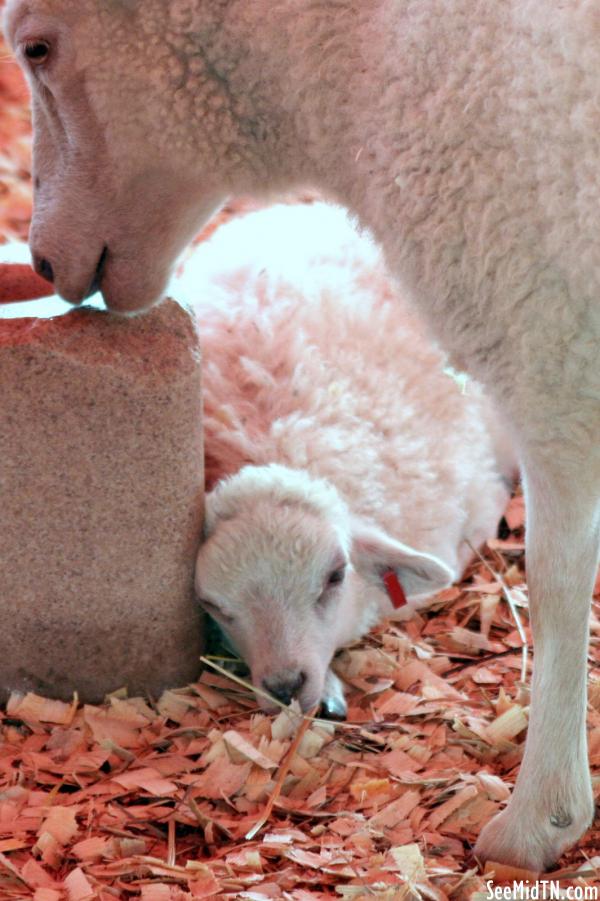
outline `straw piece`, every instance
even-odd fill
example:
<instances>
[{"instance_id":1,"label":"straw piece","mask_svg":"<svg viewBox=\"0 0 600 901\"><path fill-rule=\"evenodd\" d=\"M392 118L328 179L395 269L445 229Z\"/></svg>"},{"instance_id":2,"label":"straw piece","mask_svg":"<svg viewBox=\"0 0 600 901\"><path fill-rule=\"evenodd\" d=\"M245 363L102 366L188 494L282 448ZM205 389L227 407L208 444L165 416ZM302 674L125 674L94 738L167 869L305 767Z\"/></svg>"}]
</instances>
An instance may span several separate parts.
<instances>
[{"instance_id":1,"label":"straw piece","mask_svg":"<svg viewBox=\"0 0 600 901\"><path fill-rule=\"evenodd\" d=\"M253 839L266 823L281 792L282 786L301 741L310 724L310 718L304 718L300 724L296 735L293 741L279 768L278 776L275 785L262 816L252 829L244 835L247 840ZM313 715L315 711L312 711L309 716Z\"/></svg>"}]
</instances>

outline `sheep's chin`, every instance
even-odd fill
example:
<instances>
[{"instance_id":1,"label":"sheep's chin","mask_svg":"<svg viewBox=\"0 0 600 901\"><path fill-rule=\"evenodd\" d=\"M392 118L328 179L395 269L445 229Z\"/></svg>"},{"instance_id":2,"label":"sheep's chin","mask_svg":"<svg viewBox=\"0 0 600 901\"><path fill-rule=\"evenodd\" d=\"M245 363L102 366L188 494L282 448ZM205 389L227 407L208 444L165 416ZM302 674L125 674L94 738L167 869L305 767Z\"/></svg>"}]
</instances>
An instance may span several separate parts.
<instances>
[{"instance_id":1,"label":"sheep's chin","mask_svg":"<svg viewBox=\"0 0 600 901\"><path fill-rule=\"evenodd\" d=\"M101 291L105 304L110 311L118 314L129 315L144 312L163 299L166 287L167 277L160 274L153 273L146 277L136 277L134 273L134 267L127 269L122 265L108 263L102 279Z\"/></svg>"}]
</instances>

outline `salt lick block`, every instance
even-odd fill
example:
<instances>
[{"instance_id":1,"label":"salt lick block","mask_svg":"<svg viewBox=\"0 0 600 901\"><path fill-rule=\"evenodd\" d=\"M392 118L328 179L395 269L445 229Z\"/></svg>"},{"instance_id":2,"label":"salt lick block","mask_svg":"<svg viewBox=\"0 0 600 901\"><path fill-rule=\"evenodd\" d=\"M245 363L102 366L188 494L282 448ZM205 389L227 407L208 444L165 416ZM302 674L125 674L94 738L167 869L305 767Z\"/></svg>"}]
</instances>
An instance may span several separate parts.
<instances>
[{"instance_id":1,"label":"salt lick block","mask_svg":"<svg viewBox=\"0 0 600 901\"><path fill-rule=\"evenodd\" d=\"M53 319L0 319L0 693L29 690L66 699L76 690L83 700L95 701L124 685L131 694L160 692L164 687L181 685L196 678L202 646L200 617L193 595L193 574L203 515L203 470L200 356L196 328L191 315L173 301L167 301L144 316L124 319L100 310L77 310Z\"/></svg>"}]
</instances>

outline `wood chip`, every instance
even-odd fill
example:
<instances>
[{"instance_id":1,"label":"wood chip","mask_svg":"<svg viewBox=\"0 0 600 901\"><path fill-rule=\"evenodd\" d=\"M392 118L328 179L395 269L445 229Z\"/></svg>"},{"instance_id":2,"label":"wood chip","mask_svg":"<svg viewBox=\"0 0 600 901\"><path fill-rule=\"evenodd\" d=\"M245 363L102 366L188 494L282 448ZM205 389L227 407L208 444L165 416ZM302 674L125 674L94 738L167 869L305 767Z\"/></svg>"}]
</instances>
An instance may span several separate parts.
<instances>
[{"instance_id":1,"label":"wood chip","mask_svg":"<svg viewBox=\"0 0 600 901\"><path fill-rule=\"evenodd\" d=\"M76 868L69 873L64 880L68 895L69 901L92 901L96 893L84 873L80 868Z\"/></svg>"}]
</instances>

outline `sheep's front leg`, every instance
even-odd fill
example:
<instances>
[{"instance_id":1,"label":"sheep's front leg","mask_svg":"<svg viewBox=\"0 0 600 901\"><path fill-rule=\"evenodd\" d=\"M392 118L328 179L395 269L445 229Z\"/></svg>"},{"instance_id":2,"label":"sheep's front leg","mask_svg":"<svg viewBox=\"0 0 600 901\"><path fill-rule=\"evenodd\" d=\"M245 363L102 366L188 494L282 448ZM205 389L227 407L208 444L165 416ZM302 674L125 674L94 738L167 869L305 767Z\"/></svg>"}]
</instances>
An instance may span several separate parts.
<instances>
[{"instance_id":1,"label":"sheep's front leg","mask_svg":"<svg viewBox=\"0 0 600 901\"><path fill-rule=\"evenodd\" d=\"M330 667L327 671L321 703L321 715L326 718L330 719L341 720L345 719L347 715L347 706L343 684L339 678Z\"/></svg>"},{"instance_id":2,"label":"sheep's front leg","mask_svg":"<svg viewBox=\"0 0 600 901\"><path fill-rule=\"evenodd\" d=\"M479 860L492 860L540 871L556 861L564 850L578 840L593 819L594 810L587 756L586 727L586 694L588 633L590 602L598 559L600 503L597 480L582 460L580 467L566 465L558 469L531 459L524 475L527 511L527 563L531 619L534 641L534 664L529 725L524 757L509 807L485 826L474 851ZM593 448L587 465L592 470Z\"/></svg>"}]
</instances>

